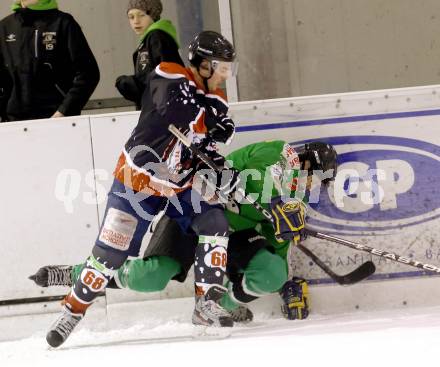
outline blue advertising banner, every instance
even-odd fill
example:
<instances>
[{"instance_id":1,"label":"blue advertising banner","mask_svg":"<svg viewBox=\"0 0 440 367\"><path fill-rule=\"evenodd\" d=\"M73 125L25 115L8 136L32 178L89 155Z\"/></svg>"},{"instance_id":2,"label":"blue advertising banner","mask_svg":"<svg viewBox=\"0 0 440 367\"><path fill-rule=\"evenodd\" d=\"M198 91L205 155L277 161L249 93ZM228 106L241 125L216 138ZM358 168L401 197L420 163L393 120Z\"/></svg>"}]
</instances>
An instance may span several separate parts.
<instances>
[{"instance_id":1,"label":"blue advertising banner","mask_svg":"<svg viewBox=\"0 0 440 367\"><path fill-rule=\"evenodd\" d=\"M333 118L302 121L278 122L271 124L247 125L238 128L238 140L248 142L265 139L283 139L295 146L318 140L333 144L338 154L338 173L335 181L328 187L317 186L310 195L309 225L319 231L348 239L379 249L392 252L423 262L429 262L436 265L440 264L440 110L426 110ZM413 268L338 245L310 238L305 243L318 254L331 266L341 273L345 273L369 259L373 260L378 268L372 279L384 279L400 277L432 275ZM316 282L327 282L320 270L295 250L292 261L293 270Z\"/></svg>"}]
</instances>

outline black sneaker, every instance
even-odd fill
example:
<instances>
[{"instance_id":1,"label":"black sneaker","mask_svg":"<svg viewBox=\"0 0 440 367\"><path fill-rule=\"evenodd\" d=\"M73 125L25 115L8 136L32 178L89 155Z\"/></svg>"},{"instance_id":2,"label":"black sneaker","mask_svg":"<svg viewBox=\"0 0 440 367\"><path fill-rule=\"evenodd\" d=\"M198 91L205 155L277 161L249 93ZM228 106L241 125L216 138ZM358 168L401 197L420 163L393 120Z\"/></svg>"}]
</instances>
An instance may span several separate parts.
<instances>
[{"instance_id":1,"label":"black sneaker","mask_svg":"<svg viewBox=\"0 0 440 367\"><path fill-rule=\"evenodd\" d=\"M80 314L75 314L70 311L67 307L63 307L62 313L52 326L46 336L46 340L50 346L55 348L61 345L69 336L78 323L80 322L84 315Z\"/></svg>"},{"instance_id":2,"label":"black sneaker","mask_svg":"<svg viewBox=\"0 0 440 367\"><path fill-rule=\"evenodd\" d=\"M63 265L54 265L52 266L45 266L41 268L33 275L29 276L29 279L33 280L37 285L41 287L56 286L64 286L71 287L72 285L71 274L73 266Z\"/></svg>"}]
</instances>

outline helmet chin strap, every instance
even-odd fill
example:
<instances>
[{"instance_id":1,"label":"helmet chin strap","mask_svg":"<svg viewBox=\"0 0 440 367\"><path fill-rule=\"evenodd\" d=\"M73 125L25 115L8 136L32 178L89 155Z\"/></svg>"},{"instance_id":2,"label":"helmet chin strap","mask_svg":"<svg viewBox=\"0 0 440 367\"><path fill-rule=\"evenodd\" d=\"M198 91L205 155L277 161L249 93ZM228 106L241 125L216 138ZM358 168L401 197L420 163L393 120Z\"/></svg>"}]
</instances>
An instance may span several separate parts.
<instances>
[{"instance_id":1,"label":"helmet chin strap","mask_svg":"<svg viewBox=\"0 0 440 367\"><path fill-rule=\"evenodd\" d=\"M208 90L209 92L208 81L211 77L212 77L214 73L214 69L213 69L210 61L210 76L206 78L207 77L203 77L200 68L200 63L197 67L197 70L199 74L203 81L203 84L207 92Z\"/></svg>"},{"instance_id":2,"label":"helmet chin strap","mask_svg":"<svg viewBox=\"0 0 440 367\"><path fill-rule=\"evenodd\" d=\"M201 78L203 79L203 83L206 91L210 91L209 90L208 82L209 78Z\"/></svg>"}]
</instances>

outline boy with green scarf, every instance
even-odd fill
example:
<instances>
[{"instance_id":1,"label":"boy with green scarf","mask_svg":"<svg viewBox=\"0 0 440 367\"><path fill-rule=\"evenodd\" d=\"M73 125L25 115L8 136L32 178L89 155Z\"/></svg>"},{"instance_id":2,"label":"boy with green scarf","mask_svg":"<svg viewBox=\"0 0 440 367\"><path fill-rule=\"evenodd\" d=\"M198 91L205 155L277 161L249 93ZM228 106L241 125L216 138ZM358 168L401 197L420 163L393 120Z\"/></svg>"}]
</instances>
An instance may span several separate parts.
<instances>
[{"instance_id":1,"label":"boy with green scarf","mask_svg":"<svg viewBox=\"0 0 440 367\"><path fill-rule=\"evenodd\" d=\"M135 102L138 110L141 110L141 101L143 92L146 88L148 75L158 65L162 62L170 62L179 64L185 66L179 54L179 43L176 30L170 20L160 19L162 11L162 4L160 0L130 0L127 9L127 14L131 28L140 38L139 45L133 55L133 59L135 74L130 76L125 75L118 77L116 81L116 87L123 97L128 100Z\"/></svg>"}]
</instances>

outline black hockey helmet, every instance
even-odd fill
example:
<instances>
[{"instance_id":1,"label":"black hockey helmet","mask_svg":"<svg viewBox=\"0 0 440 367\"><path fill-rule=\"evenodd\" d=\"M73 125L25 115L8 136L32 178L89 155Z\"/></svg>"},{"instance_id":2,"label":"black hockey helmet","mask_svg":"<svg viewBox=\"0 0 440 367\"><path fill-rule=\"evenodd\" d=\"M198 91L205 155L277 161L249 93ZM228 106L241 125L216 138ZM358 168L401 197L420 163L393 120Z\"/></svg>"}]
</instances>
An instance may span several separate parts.
<instances>
[{"instance_id":1,"label":"black hockey helmet","mask_svg":"<svg viewBox=\"0 0 440 367\"><path fill-rule=\"evenodd\" d=\"M234 63L236 56L235 47L222 35L214 31L203 31L198 34L190 44L188 58L190 63L199 70L200 65L204 59L211 62L211 76L215 69L218 62L227 62ZM235 70L231 71L235 73Z\"/></svg>"},{"instance_id":2,"label":"black hockey helmet","mask_svg":"<svg viewBox=\"0 0 440 367\"><path fill-rule=\"evenodd\" d=\"M312 175L314 170L320 170L324 172L332 169L332 177L323 179L323 183L326 184L330 181L334 180L336 176L337 170L337 155L336 151L332 145L322 142L315 142L307 143L303 146L295 149L298 154L301 163L302 169L304 166L304 162L309 159L310 165L308 170L310 175Z\"/></svg>"}]
</instances>

